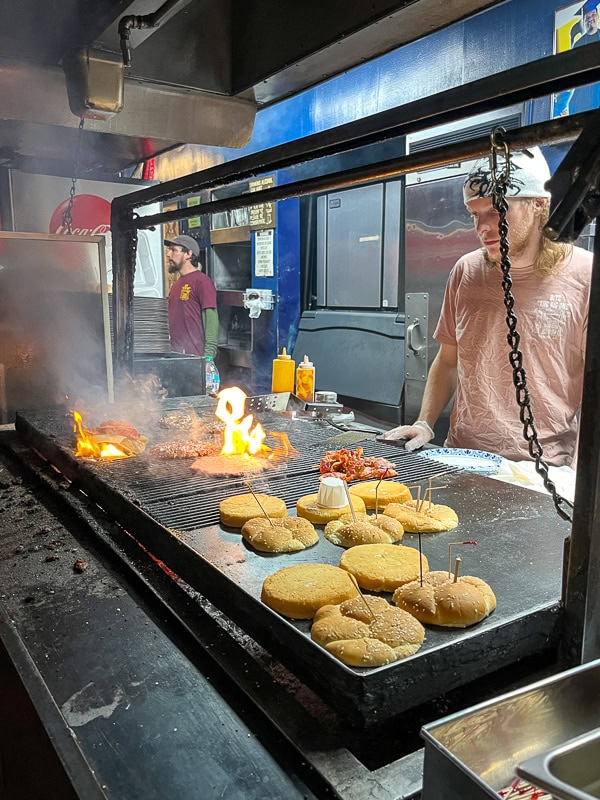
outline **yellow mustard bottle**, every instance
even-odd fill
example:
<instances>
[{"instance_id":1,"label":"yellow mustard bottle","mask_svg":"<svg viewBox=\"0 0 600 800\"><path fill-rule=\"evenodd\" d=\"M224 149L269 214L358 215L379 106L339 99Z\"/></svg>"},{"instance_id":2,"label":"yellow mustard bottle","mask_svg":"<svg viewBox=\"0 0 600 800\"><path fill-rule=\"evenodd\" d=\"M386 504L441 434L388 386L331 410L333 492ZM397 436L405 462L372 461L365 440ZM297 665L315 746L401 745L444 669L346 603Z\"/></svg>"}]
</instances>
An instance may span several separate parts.
<instances>
[{"instance_id":1,"label":"yellow mustard bottle","mask_svg":"<svg viewBox=\"0 0 600 800\"><path fill-rule=\"evenodd\" d=\"M295 363L284 347L279 355L272 361L272 393L287 392L294 392Z\"/></svg>"},{"instance_id":2,"label":"yellow mustard bottle","mask_svg":"<svg viewBox=\"0 0 600 800\"><path fill-rule=\"evenodd\" d=\"M303 360L298 366L296 373L296 395L302 400L306 402L314 402L315 380L315 369L313 363L309 361L308 357L306 354Z\"/></svg>"}]
</instances>

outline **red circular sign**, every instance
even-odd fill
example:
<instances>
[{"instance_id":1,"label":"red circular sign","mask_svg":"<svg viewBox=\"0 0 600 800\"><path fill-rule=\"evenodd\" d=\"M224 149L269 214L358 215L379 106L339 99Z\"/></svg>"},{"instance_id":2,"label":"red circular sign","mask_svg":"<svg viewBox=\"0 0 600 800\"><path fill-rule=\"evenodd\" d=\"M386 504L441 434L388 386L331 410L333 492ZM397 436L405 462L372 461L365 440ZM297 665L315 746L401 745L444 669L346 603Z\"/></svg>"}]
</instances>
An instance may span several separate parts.
<instances>
[{"instance_id":1,"label":"red circular sign","mask_svg":"<svg viewBox=\"0 0 600 800\"><path fill-rule=\"evenodd\" d=\"M109 201L94 195L82 194L75 196L73 201L71 231L72 235L89 236L110 233L110 217L111 205ZM56 208L51 217L49 228L49 233L56 234L68 234L68 228L63 222L63 216L70 200L66 199Z\"/></svg>"}]
</instances>

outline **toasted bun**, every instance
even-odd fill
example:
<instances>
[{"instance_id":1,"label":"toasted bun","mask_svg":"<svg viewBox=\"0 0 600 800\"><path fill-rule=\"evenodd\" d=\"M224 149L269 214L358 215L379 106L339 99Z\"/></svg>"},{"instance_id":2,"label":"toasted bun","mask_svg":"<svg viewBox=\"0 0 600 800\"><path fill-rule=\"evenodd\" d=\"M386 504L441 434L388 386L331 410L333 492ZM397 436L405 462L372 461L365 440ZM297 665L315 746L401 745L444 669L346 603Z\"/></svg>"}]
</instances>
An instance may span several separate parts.
<instances>
[{"instance_id":1,"label":"toasted bun","mask_svg":"<svg viewBox=\"0 0 600 800\"><path fill-rule=\"evenodd\" d=\"M344 514L350 514L351 510L349 505L338 508L328 508L317 505L316 501L318 495L316 493L303 496L297 501L296 506L298 516L304 517L314 524L324 525L332 520L337 519ZM359 497L352 498L352 506L356 512L365 512L366 510L364 503Z\"/></svg>"},{"instance_id":2,"label":"toasted bun","mask_svg":"<svg viewBox=\"0 0 600 800\"><path fill-rule=\"evenodd\" d=\"M264 603L274 610L293 619L311 619L317 610L323 606L340 603L357 595L358 591L352 580L345 571L327 564L301 564L283 568L267 577L263 584L261 598Z\"/></svg>"},{"instance_id":3,"label":"toasted bun","mask_svg":"<svg viewBox=\"0 0 600 800\"><path fill-rule=\"evenodd\" d=\"M350 494L357 496L362 498L367 509L375 509L375 491L377 487L378 507L380 511L389 503L403 503L411 500L412 496L410 490L402 483L389 480L378 481L377 479L370 481L362 481L349 487Z\"/></svg>"},{"instance_id":4,"label":"toasted bun","mask_svg":"<svg viewBox=\"0 0 600 800\"><path fill-rule=\"evenodd\" d=\"M412 655L418 651L424 639L424 628L414 617L399 609L394 609L382 598L365 596L355 598L338 605L326 607L318 611L311 629L311 638L347 665L362 667L372 667L381 666Z\"/></svg>"},{"instance_id":5,"label":"toasted bun","mask_svg":"<svg viewBox=\"0 0 600 800\"><path fill-rule=\"evenodd\" d=\"M394 592L393 600L396 605L416 617L421 623L440 626L464 628L474 624L485 618L496 608L496 598L490 586L481 579L471 576L458 577L457 583L446 571L434 571L423 576L423 585L417 580L400 587Z\"/></svg>"},{"instance_id":6,"label":"toasted bun","mask_svg":"<svg viewBox=\"0 0 600 800\"><path fill-rule=\"evenodd\" d=\"M422 501L419 512L417 509L417 501L413 500L405 503L391 503L384 508L384 514L398 520L403 526L406 533L432 533L452 530L458 526L458 518L454 510L447 506L433 504L428 501Z\"/></svg>"},{"instance_id":7,"label":"toasted bun","mask_svg":"<svg viewBox=\"0 0 600 800\"><path fill-rule=\"evenodd\" d=\"M256 494L260 505L251 493L229 497L221 501L219 505L221 523L228 526L241 528L249 520L263 515L263 509L272 518L282 518L287 516L287 511L284 500L264 494Z\"/></svg>"},{"instance_id":8,"label":"toasted bun","mask_svg":"<svg viewBox=\"0 0 600 800\"><path fill-rule=\"evenodd\" d=\"M379 514L376 519L374 515L356 514L357 520L353 520L352 515L344 514L340 519L329 522L325 527L325 537L334 544L346 548L362 544L385 543L393 543L400 540L403 535L403 529L400 523L392 518Z\"/></svg>"},{"instance_id":9,"label":"toasted bun","mask_svg":"<svg viewBox=\"0 0 600 800\"><path fill-rule=\"evenodd\" d=\"M382 544L368 544L355 546L345 551L340 559L339 566L354 575L360 587L371 591L394 591L397 587L414 580L419 577L419 553L416 549L400 545ZM422 572L428 572L428 563L426 557L422 555Z\"/></svg>"}]
</instances>

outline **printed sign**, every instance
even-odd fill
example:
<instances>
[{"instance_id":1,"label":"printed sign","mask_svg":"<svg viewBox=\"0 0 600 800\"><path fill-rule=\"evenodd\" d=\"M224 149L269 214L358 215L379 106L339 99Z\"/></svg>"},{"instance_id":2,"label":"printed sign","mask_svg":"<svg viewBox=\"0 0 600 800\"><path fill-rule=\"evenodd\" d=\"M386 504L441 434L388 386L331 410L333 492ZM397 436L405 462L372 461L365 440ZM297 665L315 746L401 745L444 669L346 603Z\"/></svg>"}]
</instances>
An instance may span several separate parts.
<instances>
[{"instance_id":1,"label":"printed sign","mask_svg":"<svg viewBox=\"0 0 600 800\"><path fill-rule=\"evenodd\" d=\"M272 277L274 274L274 232L272 229L256 231L255 238L255 277Z\"/></svg>"},{"instance_id":2,"label":"printed sign","mask_svg":"<svg viewBox=\"0 0 600 800\"><path fill-rule=\"evenodd\" d=\"M251 230L258 230L271 228L275 228L275 203L271 202L251 206L249 209L249 222ZM249 182L249 190L251 193L275 186L275 175L269 175Z\"/></svg>"},{"instance_id":3,"label":"printed sign","mask_svg":"<svg viewBox=\"0 0 600 800\"><path fill-rule=\"evenodd\" d=\"M188 228L197 228L201 226L201 217L192 217L188 219ZM195 206L200 205L201 199L200 197L189 197L186 202L187 207L191 207Z\"/></svg>"}]
</instances>

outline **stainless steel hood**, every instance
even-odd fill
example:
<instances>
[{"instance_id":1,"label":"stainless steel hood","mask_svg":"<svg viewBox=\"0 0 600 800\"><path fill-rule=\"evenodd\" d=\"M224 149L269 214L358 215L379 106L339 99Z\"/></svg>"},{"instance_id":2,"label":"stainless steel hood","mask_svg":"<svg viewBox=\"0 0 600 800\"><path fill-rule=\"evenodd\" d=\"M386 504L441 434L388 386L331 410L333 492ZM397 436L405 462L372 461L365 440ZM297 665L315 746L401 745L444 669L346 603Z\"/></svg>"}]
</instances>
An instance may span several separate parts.
<instances>
[{"instance_id":1,"label":"stainless steel hood","mask_svg":"<svg viewBox=\"0 0 600 800\"><path fill-rule=\"evenodd\" d=\"M123 109L109 119L88 119L81 134L80 173L113 173L183 143L241 147L250 139L257 107L280 100L380 54L425 35L498 2L494 0L372 0L368 3L349 3L345 0L304 0L300 3L289 0L170 0L161 6L160 0L46 0L3 0L0 11L0 164L31 171L72 174L79 119L70 109L63 66L72 54L88 48L121 56L120 20L133 20L130 33L131 65L124 69ZM136 29L135 22L159 11L165 10L156 26Z\"/></svg>"}]
</instances>

